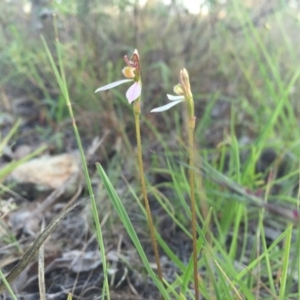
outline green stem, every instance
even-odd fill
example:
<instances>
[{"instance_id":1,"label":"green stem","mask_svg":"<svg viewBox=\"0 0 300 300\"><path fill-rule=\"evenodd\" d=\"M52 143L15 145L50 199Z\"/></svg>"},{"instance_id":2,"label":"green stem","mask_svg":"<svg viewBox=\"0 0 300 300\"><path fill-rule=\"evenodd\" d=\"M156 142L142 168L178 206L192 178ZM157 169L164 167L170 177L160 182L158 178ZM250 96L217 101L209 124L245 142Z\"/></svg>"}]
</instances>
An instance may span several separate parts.
<instances>
[{"instance_id":1,"label":"green stem","mask_svg":"<svg viewBox=\"0 0 300 300\"><path fill-rule=\"evenodd\" d=\"M66 105L67 105L73 128L81 159L84 176L86 180L87 188L91 199L92 211L93 216L96 230L96 235L101 255L104 277L104 285L103 294L106 290L107 299L110 299L110 295L108 279L108 270L107 266L105 248L104 244L102 231L98 214L97 206L95 196L93 190L91 181L86 160L85 155L81 141L80 135L77 127L75 118L72 107L65 75L64 70L61 49L61 45L59 41L58 32L56 22L54 22L55 27L56 43L56 49L58 57L59 70L56 64L44 38L42 36L42 40L44 45L51 65L54 73L62 94L64 96Z\"/></svg>"},{"instance_id":2,"label":"green stem","mask_svg":"<svg viewBox=\"0 0 300 300\"><path fill-rule=\"evenodd\" d=\"M200 296L198 282L198 269L197 265L198 261L197 256L198 256L197 249L197 233L196 229L197 225L196 216L196 212L195 189L195 174L194 169L195 165L194 152L194 131L196 118L193 116L189 116L188 123L188 133L189 151L188 149L189 157L189 176L190 192L191 206L192 228L193 250L193 257L194 275L195 295L195 299L198 300L200 299Z\"/></svg>"},{"instance_id":3,"label":"green stem","mask_svg":"<svg viewBox=\"0 0 300 300\"><path fill-rule=\"evenodd\" d=\"M142 154L141 136L140 131L140 112L141 114L140 105L140 98L138 98L134 103L134 113L136 130L137 150L138 165L139 169L143 197L145 205L148 221L153 249L154 251L157 268L157 271L159 279L163 282L163 279L161 266L160 261L159 252L156 239L155 237L153 221L149 203L147 195L146 188L144 172Z\"/></svg>"},{"instance_id":4,"label":"green stem","mask_svg":"<svg viewBox=\"0 0 300 300\"><path fill-rule=\"evenodd\" d=\"M17 300L17 298L14 293L9 283L6 279L1 269L0 270L0 277L2 281L1 284L3 287L2 291L4 291L4 286L7 289L10 295L13 300Z\"/></svg>"}]
</instances>

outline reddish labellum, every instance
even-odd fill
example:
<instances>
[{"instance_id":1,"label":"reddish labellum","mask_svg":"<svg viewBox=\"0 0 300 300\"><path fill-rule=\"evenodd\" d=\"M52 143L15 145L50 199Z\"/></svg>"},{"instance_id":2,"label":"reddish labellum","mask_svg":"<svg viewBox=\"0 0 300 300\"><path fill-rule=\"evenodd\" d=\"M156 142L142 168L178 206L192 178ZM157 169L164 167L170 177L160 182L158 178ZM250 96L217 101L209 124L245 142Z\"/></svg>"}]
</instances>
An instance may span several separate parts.
<instances>
[{"instance_id":1,"label":"reddish labellum","mask_svg":"<svg viewBox=\"0 0 300 300\"><path fill-rule=\"evenodd\" d=\"M127 55L124 56L124 60L128 66L136 68L138 70L140 70L139 56L137 51L136 49L133 53L133 54L130 59L129 59Z\"/></svg>"}]
</instances>

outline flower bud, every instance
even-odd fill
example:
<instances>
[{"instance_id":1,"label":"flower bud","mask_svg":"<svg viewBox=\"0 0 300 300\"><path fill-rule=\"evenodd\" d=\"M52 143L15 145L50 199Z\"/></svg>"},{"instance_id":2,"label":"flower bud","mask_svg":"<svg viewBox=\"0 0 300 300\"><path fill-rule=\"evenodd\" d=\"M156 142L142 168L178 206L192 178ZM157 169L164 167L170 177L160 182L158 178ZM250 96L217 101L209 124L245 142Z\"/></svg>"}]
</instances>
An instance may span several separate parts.
<instances>
[{"instance_id":1,"label":"flower bud","mask_svg":"<svg viewBox=\"0 0 300 300\"><path fill-rule=\"evenodd\" d=\"M188 97L192 97L192 93L191 93L189 77L187 70L184 67L180 72L180 82L185 95Z\"/></svg>"}]
</instances>

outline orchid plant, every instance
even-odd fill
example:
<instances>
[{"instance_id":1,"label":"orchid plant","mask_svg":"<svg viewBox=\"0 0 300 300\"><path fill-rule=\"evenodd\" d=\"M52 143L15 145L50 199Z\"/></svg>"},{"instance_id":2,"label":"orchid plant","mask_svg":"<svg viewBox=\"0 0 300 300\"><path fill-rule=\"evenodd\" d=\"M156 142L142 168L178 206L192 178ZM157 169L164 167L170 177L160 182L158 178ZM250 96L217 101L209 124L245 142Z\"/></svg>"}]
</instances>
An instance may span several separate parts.
<instances>
[{"instance_id":1,"label":"orchid plant","mask_svg":"<svg viewBox=\"0 0 300 300\"><path fill-rule=\"evenodd\" d=\"M140 60L139 55L137 50L134 50L133 54L130 59L125 55L124 60L127 65L122 71L123 75L128 79L119 80L115 82L108 84L97 89L95 92L105 91L125 83L130 82L134 82L128 89L126 93L126 97L129 103L129 104L133 103L133 109L134 113L136 130L137 148L137 156L142 190L148 221L150 231L151 239L156 261L158 275L161 281L163 282L162 272L159 254L152 217L149 203L147 195L145 180L143 163L142 154L142 149L140 127L140 117L141 113L140 104L142 85L140 69Z\"/></svg>"},{"instance_id":2,"label":"orchid plant","mask_svg":"<svg viewBox=\"0 0 300 300\"><path fill-rule=\"evenodd\" d=\"M194 131L196 118L194 115L194 104L193 97L190 86L189 76L187 71L184 67L180 72L180 79L178 84L174 86L173 90L176 96L167 94L167 98L172 102L162 106L151 110L151 112L163 112L180 103L185 102L187 106L188 142L189 166L189 182L190 188L191 210L192 228L193 250L194 283L195 287L195 299L200 299L200 296L198 282L198 269L197 265L198 261L197 242L197 234L196 227L197 229L196 212L195 189L195 171L194 173L195 165L194 136Z\"/></svg>"}]
</instances>

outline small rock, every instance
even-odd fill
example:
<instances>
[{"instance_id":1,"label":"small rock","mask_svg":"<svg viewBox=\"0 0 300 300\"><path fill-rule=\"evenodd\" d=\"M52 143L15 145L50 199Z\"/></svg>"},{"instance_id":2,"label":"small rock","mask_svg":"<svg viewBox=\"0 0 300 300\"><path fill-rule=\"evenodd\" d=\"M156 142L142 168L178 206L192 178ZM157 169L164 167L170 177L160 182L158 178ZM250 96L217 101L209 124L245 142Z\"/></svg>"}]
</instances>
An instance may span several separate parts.
<instances>
[{"instance_id":1,"label":"small rock","mask_svg":"<svg viewBox=\"0 0 300 300\"><path fill-rule=\"evenodd\" d=\"M51 191L60 187L73 175L77 175L76 178L79 178L80 166L80 161L77 153L72 153L70 154L64 154L53 156L43 156L24 163L16 168L9 176L6 181L14 185L13 189L25 197L24 192L28 190L37 197L37 192L46 192ZM76 184L72 188L74 193L76 189ZM72 191L68 191L68 193L72 193ZM27 190L26 186L30 187Z\"/></svg>"}]
</instances>

